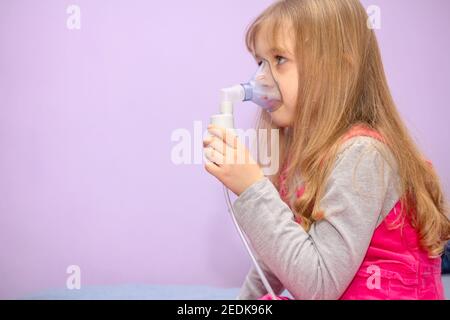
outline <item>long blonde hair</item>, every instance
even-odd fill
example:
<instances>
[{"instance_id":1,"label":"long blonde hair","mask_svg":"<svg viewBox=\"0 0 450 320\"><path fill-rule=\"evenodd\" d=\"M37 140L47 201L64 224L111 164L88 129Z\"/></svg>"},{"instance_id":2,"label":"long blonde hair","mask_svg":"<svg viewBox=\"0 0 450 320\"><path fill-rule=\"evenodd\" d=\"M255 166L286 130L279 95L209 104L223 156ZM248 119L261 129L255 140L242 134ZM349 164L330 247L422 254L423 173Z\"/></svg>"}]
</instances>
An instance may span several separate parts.
<instances>
[{"instance_id":1,"label":"long blonde hair","mask_svg":"<svg viewBox=\"0 0 450 320\"><path fill-rule=\"evenodd\" d=\"M301 217L302 225L307 231L319 210L319 201L323 195L326 181L332 169L342 136L354 125L361 124L380 133L396 160L399 175L402 198L406 212L416 211L410 217L413 225L419 233L421 246L427 250L430 256L437 256L442 252L445 242L450 239L450 229L449 212L436 171L428 164L409 134L397 110L388 86L375 33L368 25L368 15L359 0L282 0L274 3L261 13L249 26L246 35L246 46L253 55L256 37L263 24L268 24L272 44L277 45L287 25L295 40L295 54L298 68L299 84L296 109L292 127L278 128L273 125L267 112L261 111L258 118L257 129L282 129L279 133L280 151L277 156L279 163L284 163L289 158L287 169L287 184L290 196L295 190L295 173L299 174L307 187L305 193L295 201L292 207L295 215ZM279 172L269 177L278 189Z\"/></svg>"}]
</instances>

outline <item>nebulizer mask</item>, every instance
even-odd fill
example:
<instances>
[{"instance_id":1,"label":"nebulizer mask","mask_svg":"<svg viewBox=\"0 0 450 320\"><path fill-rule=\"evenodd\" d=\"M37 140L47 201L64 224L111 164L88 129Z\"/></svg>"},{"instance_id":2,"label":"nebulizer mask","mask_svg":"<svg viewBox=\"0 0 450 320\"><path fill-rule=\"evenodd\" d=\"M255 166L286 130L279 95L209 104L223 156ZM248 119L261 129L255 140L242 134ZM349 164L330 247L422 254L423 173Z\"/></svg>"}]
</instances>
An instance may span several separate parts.
<instances>
[{"instance_id":1,"label":"nebulizer mask","mask_svg":"<svg viewBox=\"0 0 450 320\"><path fill-rule=\"evenodd\" d=\"M234 131L233 106L235 102L244 101L251 101L267 112L271 113L279 109L282 104L282 95L278 84L273 75L269 62L264 59L260 64L256 72L249 82L222 89L221 92L221 100L220 107L221 113L211 117L211 123ZM273 301L278 299L270 285L249 245L248 240L236 221L235 214L231 202L228 188L223 184L224 194L228 209L240 237L243 242L246 249L251 258L254 265L267 291L272 297Z\"/></svg>"}]
</instances>

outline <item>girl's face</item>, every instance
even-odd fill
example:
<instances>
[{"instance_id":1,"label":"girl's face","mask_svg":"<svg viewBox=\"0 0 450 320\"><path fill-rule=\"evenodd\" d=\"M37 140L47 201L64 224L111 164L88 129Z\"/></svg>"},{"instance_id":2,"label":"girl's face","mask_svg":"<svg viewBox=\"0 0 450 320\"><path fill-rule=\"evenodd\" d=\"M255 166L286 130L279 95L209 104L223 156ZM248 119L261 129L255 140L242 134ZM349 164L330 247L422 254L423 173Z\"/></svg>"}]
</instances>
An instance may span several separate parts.
<instances>
[{"instance_id":1,"label":"girl's face","mask_svg":"<svg viewBox=\"0 0 450 320\"><path fill-rule=\"evenodd\" d=\"M292 124L296 107L298 84L298 77L297 64L293 53L294 51L294 46L293 41L289 37L285 36L282 42L284 44L282 48L271 48L266 38L267 33L264 27L262 27L257 34L255 41L255 58L257 63L260 64L263 58L269 62L273 75L279 86L283 99L283 103L280 108L273 112L269 113L274 124L280 128L292 126ZM287 32L284 35L292 34Z\"/></svg>"}]
</instances>

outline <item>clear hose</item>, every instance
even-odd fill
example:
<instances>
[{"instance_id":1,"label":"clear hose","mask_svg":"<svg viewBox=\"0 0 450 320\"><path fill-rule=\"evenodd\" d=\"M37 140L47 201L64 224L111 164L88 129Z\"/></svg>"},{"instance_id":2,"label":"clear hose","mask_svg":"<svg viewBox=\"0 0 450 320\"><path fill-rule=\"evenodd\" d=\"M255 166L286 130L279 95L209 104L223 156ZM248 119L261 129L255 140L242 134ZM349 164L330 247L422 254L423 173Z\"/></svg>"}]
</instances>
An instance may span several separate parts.
<instances>
[{"instance_id":1,"label":"clear hose","mask_svg":"<svg viewBox=\"0 0 450 320\"><path fill-rule=\"evenodd\" d=\"M248 241L245 235L239 226L237 222L235 217L235 213L230 199L229 190L224 184L223 186L224 194L228 209L229 212L232 217L232 219L240 237L248 253L251 258L254 265L261 279L264 286L267 291L271 296L273 300L279 300L275 294L266 277L255 257L248 243Z\"/></svg>"}]
</instances>

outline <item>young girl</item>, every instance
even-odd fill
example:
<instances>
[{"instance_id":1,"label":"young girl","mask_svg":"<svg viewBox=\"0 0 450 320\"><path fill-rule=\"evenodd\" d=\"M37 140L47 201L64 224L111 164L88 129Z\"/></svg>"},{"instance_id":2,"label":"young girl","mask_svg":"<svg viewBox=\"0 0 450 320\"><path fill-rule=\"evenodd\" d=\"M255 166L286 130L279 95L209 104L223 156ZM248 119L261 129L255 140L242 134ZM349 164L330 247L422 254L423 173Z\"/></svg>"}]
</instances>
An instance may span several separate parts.
<instances>
[{"instance_id":1,"label":"young girl","mask_svg":"<svg viewBox=\"0 0 450 320\"><path fill-rule=\"evenodd\" d=\"M229 132L212 125L208 129L214 138L205 141L206 170L217 178L238 196L234 204L236 219L247 236L276 294L288 290L295 299L445 299L440 274L442 249L450 236L448 211L438 176L432 166L417 148L400 117L389 91L375 34L369 26L367 13L358 0L285 0L274 3L257 18L247 31L246 44L258 64L268 60L283 97L283 106L271 113L262 110L258 129L280 130L280 152L276 155L283 165L276 175L265 177L258 162L253 160L244 145ZM267 294L253 266L241 289L238 299L265 299ZM226 161L247 155L249 160L245 164Z\"/></svg>"}]
</instances>

